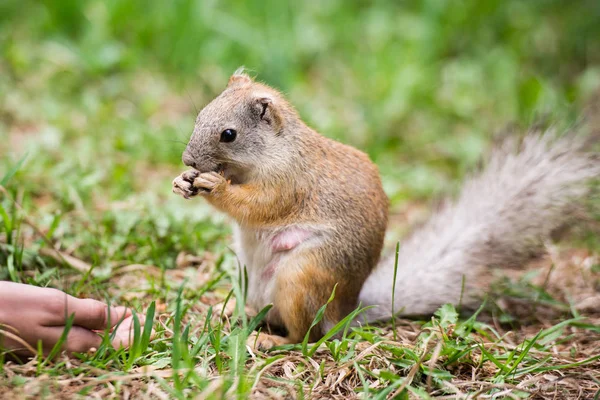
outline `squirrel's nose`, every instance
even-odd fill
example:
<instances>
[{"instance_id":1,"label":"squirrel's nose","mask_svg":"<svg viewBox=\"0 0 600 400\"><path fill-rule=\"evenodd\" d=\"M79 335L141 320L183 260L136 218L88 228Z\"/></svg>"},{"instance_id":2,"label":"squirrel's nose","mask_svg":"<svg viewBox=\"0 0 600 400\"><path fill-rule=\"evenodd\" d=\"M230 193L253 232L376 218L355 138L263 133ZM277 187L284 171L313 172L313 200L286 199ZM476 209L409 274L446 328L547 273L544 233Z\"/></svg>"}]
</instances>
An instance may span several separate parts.
<instances>
[{"instance_id":1,"label":"squirrel's nose","mask_svg":"<svg viewBox=\"0 0 600 400\"><path fill-rule=\"evenodd\" d=\"M196 163L194 159L190 153L186 150L183 154L182 156L182 160L185 165L194 168L196 168Z\"/></svg>"}]
</instances>

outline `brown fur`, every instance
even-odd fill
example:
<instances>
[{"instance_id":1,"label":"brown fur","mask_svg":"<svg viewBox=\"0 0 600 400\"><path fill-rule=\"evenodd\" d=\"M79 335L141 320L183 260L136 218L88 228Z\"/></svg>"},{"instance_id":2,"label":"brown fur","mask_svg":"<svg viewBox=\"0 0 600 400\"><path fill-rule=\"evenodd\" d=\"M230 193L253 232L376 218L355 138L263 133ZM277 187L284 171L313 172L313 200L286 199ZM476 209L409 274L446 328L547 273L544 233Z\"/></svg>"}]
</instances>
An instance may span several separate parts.
<instances>
[{"instance_id":1,"label":"brown fur","mask_svg":"<svg viewBox=\"0 0 600 400\"><path fill-rule=\"evenodd\" d=\"M326 227L319 247L303 250L284 265L279 266L273 311L269 314L270 323L283 323L288 333L285 339L269 338L272 343L294 343L302 340L320 307L326 302L337 283L335 300L327 307L326 320L336 323L357 306L358 295L365 280L379 260L388 219L388 201L382 188L377 168L365 154L353 148L323 137L303 123L295 110L276 90L254 81L244 74L237 73L230 78L228 88L200 112L193 135L183 156L184 162L197 170L191 180L190 175L174 181L175 191L187 197L199 190L212 205L234 218L242 229L292 226L302 224ZM225 129L237 129L239 139L232 143L219 143L219 135ZM322 325L311 330L310 339L316 340L323 335Z\"/></svg>"}]
</instances>

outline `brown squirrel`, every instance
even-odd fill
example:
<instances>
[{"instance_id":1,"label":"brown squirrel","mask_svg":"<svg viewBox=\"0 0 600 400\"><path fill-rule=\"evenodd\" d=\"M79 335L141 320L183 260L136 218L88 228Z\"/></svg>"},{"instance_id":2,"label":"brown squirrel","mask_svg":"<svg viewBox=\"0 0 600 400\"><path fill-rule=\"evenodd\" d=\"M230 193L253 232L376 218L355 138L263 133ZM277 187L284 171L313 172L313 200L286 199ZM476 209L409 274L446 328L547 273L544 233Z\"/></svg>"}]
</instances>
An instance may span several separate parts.
<instances>
[{"instance_id":1,"label":"brown squirrel","mask_svg":"<svg viewBox=\"0 0 600 400\"><path fill-rule=\"evenodd\" d=\"M479 277L486 267L523 264L541 245L543 240L567 221L589 192L590 181L600 175L600 165L596 154L585 151L584 140L571 136L556 138L551 134L529 134L518 149L515 144L507 144L494 152L486 169L467 183L456 201L447 203L403 244L398 256L395 303L392 307L394 257L387 257L378 265L388 219L388 200L383 190L377 168L365 153L322 136L306 125L282 94L238 71L230 78L227 88L199 113L192 136L182 158L185 164L193 168L173 180L173 191L187 198L199 195L234 219L237 254L248 273L248 301L250 307L259 310L272 302L273 306L265 318L269 326L281 328L285 336L262 333L249 341L264 349L277 345L301 342L308 331L310 341L318 340L334 325L358 306L376 306L364 311L364 322L392 318L392 309L404 315L431 314L442 304L470 300ZM335 287L335 294L320 323L310 329L317 311L327 302Z\"/></svg>"}]
</instances>

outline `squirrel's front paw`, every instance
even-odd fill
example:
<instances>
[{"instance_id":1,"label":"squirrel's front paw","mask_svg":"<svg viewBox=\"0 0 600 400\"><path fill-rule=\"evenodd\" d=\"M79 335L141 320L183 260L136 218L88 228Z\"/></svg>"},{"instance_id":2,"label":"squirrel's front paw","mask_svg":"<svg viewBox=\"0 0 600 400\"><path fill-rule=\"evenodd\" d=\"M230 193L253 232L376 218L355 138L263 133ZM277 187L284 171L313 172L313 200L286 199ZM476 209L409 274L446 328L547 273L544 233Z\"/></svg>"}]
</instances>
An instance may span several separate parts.
<instances>
[{"instance_id":1,"label":"squirrel's front paw","mask_svg":"<svg viewBox=\"0 0 600 400\"><path fill-rule=\"evenodd\" d=\"M228 182L223 175L216 172L208 172L199 174L193 181L193 188L197 190L200 194L213 194L224 190L228 184Z\"/></svg>"},{"instance_id":2,"label":"squirrel's front paw","mask_svg":"<svg viewBox=\"0 0 600 400\"><path fill-rule=\"evenodd\" d=\"M194 187L193 183L195 179L199 176L199 172L195 170L188 170L177 177L172 181L173 187L173 192L182 196L187 199L194 196L198 195L198 189Z\"/></svg>"}]
</instances>

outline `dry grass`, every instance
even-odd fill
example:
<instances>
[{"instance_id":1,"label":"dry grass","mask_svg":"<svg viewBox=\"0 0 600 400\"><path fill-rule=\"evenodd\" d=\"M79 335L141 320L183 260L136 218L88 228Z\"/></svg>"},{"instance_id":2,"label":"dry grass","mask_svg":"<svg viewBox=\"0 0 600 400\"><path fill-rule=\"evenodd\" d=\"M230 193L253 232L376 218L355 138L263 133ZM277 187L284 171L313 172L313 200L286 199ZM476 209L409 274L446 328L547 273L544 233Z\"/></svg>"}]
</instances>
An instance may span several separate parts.
<instances>
[{"instance_id":1,"label":"dry grass","mask_svg":"<svg viewBox=\"0 0 600 400\"><path fill-rule=\"evenodd\" d=\"M264 354L247 350L248 356L233 360L230 352L221 350L221 361L216 360L218 352L206 348L193 358L194 364L175 369L163 345L181 333L173 332L174 292L183 284L189 297L180 326L189 326L189 346L207 336L206 322L208 311L221 309L232 285L227 278L211 283L221 270L219 256L210 252L195 254L181 252L176 258L176 267L165 271L154 265L114 263L110 278L102 283L112 301L125 304L135 303L144 310L154 299L157 311L154 326L158 333L143 357L130 370L125 370L112 360L62 356L39 370L40 357L21 365L5 361L1 373L0 398L150 398L165 399L174 397L214 398L234 397L238 389L251 398L336 398L393 397L402 393L411 398L429 397L450 398L554 398L589 399L600 394L600 327L597 256L589 250L552 246L547 257L531 265L528 274L507 270L512 279L497 279L495 294L474 324L467 319L445 321L444 312L429 321L398 320L395 334L390 324L361 329L336 344L347 347L337 354L333 347L324 345L309 357L299 348L277 350ZM215 312L210 320L223 338L229 336L240 323L235 316L220 325L219 313ZM55 286L71 287L81 280L81 271L73 270L55 282ZM189 374L199 377L178 389L174 389L173 379ZM172 292L157 297L152 291L158 279ZM35 229L25 228L22 232L25 243L34 244ZM235 301L230 300L226 308L236 314ZM34 277L35 271L24 270L22 277ZM232 361L242 362L243 368L236 371ZM79 260L74 263L81 267L89 264ZM537 342L526 350L532 338ZM448 349L460 349L461 356Z\"/></svg>"}]
</instances>

